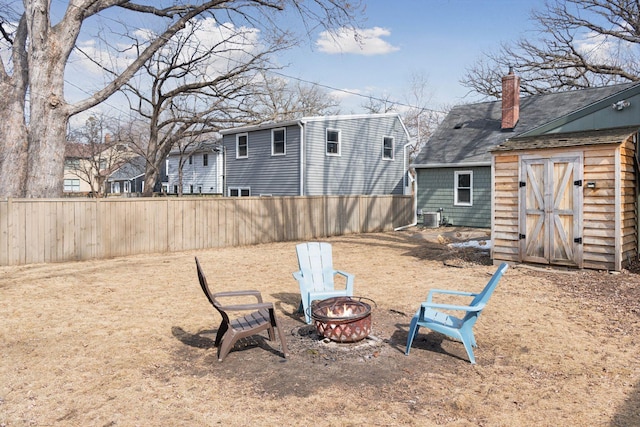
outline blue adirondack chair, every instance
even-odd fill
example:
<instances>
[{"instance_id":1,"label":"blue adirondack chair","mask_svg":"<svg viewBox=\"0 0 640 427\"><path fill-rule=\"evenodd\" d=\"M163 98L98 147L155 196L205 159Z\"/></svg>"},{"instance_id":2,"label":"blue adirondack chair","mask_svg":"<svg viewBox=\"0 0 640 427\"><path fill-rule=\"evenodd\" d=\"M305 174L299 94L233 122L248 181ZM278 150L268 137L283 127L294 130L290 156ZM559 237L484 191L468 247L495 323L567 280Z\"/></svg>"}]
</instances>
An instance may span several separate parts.
<instances>
[{"instance_id":1,"label":"blue adirondack chair","mask_svg":"<svg viewBox=\"0 0 640 427\"><path fill-rule=\"evenodd\" d=\"M433 289L429 292L426 302L423 302L411 321L405 354L409 355L412 343L420 327L425 327L461 341L464 345L471 363L475 364L473 349L477 344L472 329L503 274L508 268L508 263L502 263L483 290L479 294L460 291ZM469 305L454 305L433 303L432 299L434 294L445 294L472 297L474 298ZM438 310L457 310L466 312L463 318L458 318Z\"/></svg>"},{"instance_id":2,"label":"blue adirondack chair","mask_svg":"<svg viewBox=\"0 0 640 427\"><path fill-rule=\"evenodd\" d=\"M300 270L293 273L293 277L298 281L301 295L301 302L298 311L304 313L306 323L311 324L310 308L313 301L342 296L353 296L353 291L354 275L343 271L334 270L332 260L332 248L330 244L325 242L309 242L296 245L297 256ZM346 284L344 289L335 289L334 275L344 276Z\"/></svg>"}]
</instances>

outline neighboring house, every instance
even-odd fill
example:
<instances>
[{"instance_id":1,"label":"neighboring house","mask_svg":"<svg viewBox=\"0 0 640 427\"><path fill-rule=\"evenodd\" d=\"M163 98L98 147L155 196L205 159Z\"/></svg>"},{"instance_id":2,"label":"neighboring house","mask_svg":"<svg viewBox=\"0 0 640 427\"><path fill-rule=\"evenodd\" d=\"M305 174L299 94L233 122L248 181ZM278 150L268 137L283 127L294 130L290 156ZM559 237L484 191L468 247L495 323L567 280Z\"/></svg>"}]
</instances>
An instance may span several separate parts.
<instances>
[{"instance_id":1,"label":"neighboring house","mask_svg":"<svg viewBox=\"0 0 640 427\"><path fill-rule=\"evenodd\" d=\"M297 120L231 129L222 131L225 154L225 183L224 194L228 196L266 196L365 195L404 194L408 168L407 147L410 137L398 114L373 114L315 117L305 117Z\"/></svg>"},{"instance_id":2,"label":"neighboring house","mask_svg":"<svg viewBox=\"0 0 640 427\"><path fill-rule=\"evenodd\" d=\"M133 193L141 193L144 189L144 181L146 162L145 158L142 156L137 156L124 163L111 173L107 179L107 190L110 195L125 195Z\"/></svg>"},{"instance_id":3,"label":"neighboring house","mask_svg":"<svg viewBox=\"0 0 640 427\"><path fill-rule=\"evenodd\" d=\"M183 151L177 150L173 150L169 155L167 159L167 193L172 194L178 194L180 185L179 166L182 161L182 194L223 194L223 163L222 148L220 144L214 143L200 143Z\"/></svg>"},{"instance_id":4,"label":"neighboring house","mask_svg":"<svg viewBox=\"0 0 640 427\"><path fill-rule=\"evenodd\" d=\"M111 141L110 135L106 135L104 144L98 144L67 142L65 146L65 155L63 185L63 195L68 196L90 196L94 193L103 194L105 190L105 181L110 172L135 155L128 145Z\"/></svg>"},{"instance_id":5,"label":"neighboring house","mask_svg":"<svg viewBox=\"0 0 640 427\"><path fill-rule=\"evenodd\" d=\"M492 179L492 157L489 149L509 139L539 129L548 132L585 130L589 128L588 118L573 120L570 126L561 124L570 119L572 114L594 106L613 112L611 97L624 99L629 96L627 91L638 92L638 85L628 84L519 98L519 78L511 73L503 78L503 102L499 101L460 105L452 108L418 155L411 166L416 170L417 208L422 210L426 218L437 217L436 226L441 220L451 225L488 228L492 225L491 197ZM616 116L615 120L601 123L606 127L624 126L637 123L640 116L636 105L635 115Z\"/></svg>"},{"instance_id":6,"label":"neighboring house","mask_svg":"<svg viewBox=\"0 0 640 427\"><path fill-rule=\"evenodd\" d=\"M145 177L146 159L142 156L136 156L121 164L114 170L110 173L107 179L107 192L111 195L124 195L139 194L144 191L146 179ZM160 183L154 188L154 192L166 192L167 186L167 181L166 162L164 162L163 167L160 172Z\"/></svg>"},{"instance_id":7,"label":"neighboring house","mask_svg":"<svg viewBox=\"0 0 640 427\"><path fill-rule=\"evenodd\" d=\"M65 153L63 186L63 194L67 196L85 196L90 194L92 190L89 180L92 174L88 175L83 171L92 169L91 162L92 151L90 146L87 144L68 142L65 145ZM100 173L95 169L94 174Z\"/></svg>"}]
</instances>

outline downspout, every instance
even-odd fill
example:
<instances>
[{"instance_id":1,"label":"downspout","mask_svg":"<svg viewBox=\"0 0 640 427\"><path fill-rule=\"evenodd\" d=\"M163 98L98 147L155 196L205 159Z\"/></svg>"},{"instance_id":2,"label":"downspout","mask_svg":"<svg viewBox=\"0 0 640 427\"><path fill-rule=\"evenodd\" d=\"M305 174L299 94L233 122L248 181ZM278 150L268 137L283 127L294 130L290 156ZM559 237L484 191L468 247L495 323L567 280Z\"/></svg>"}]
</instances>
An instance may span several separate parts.
<instances>
[{"instance_id":1,"label":"downspout","mask_svg":"<svg viewBox=\"0 0 640 427\"><path fill-rule=\"evenodd\" d=\"M417 200L418 188L417 179L415 179L410 175L409 170L407 158L407 149L411 144L409 143L404 146L403 160L406 167L405 175L408 185L405 186L405 190L410 184L413 191L411 195L412 196L413 218L413 222L410 224L396 228L395 227L394 231L400 231L417 225Z\"/></svg>"},{"instance_id":2,"label":"downspout","mask_svg":"<svg viewBox=\"0 0 640 427\"><path fill-rule=\"evenodd\" d=\"M299 120L298 125L300 129L300 188L299 195L304 197L304 169L305 171L304 165L305 161L304 152L304 129L303 122Z\"/></svg>"}]
</instances>

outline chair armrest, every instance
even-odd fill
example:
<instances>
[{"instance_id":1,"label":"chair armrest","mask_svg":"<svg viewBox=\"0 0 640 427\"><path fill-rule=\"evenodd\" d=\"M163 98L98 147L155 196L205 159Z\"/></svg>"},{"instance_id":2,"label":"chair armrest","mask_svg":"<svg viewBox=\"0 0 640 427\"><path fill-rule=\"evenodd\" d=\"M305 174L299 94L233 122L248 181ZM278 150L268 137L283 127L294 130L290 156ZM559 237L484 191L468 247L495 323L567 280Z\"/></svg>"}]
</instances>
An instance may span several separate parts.
<instances>
[{"instance_id":1,"label":"chair armrest","mask_svg":"<svg viewBox=\"0 0 640 427\"><path fill-rule=\"evenodd\" d=\"M423 302L421 305L422 308L432 308L452 310L457 310L471 312L476 312L480 311L484 308L486 304L482 303L474 306L454 305L446 304L438 304L427 302Z\"/></svg>"},{"instance_id":2,"label":"chair armrest","mask_svg":"<svg viewBox=\"0 0 640 427\"><path fill-rule=\"evenodd\" d=\"M267 302L268 303L244 304L233 305L223 306L219 306L218 308L223 311L254 311L262 309L266 309L273 310L274 308L273 303Z\"/></svg>"},{"instance_id":3,"label":"chair armrest","mask_svg":"<svg viewBox=\"0 0 640 427\"><path fill-rule=\"evenodd\" d=\"M299 282L303 280L302 272L301 271L297 271L297 272L292 273L293 277Z\"/></svg>"},{"instance_id":4,"label":"chair armrest","mask_svg":"<svg viewBox=\"0 0 640 427\"><path fill-rule=\"evenodd\" d=\"M451 290L435 289L431 289L427 297L427 303L430 303L432 301L432 297L436 294L444 294L462 296L474 297L478 295L477 293L472 293L470 292Z\"/></svg>"},{"instance_id":5,"label":"chair armrest","mask_svg":"<svg viewBox=\"0 0 640 427\"><path fill-rule=\"evenodd\" d=\"M355 276L353 274L345 272L345 271L338 270L334 270L334 275L338 274L346 278L346 288L347 292L351 294L353 293L354 279Z\"/></svg>"},{"instance_id":6,"label":"chair armrest","mask_svg":"<svg viewBox=\"0 0 640 427\"><path fill-rule=\"evenodd\" d=\"M218 292L213 295L213 299L224 297L230 297L249 296L253 296L257 299L258 303L263 303L262 297L260 291L254 290L242 290L240 291L234 291Z\"/></svg>"}]
</instances>

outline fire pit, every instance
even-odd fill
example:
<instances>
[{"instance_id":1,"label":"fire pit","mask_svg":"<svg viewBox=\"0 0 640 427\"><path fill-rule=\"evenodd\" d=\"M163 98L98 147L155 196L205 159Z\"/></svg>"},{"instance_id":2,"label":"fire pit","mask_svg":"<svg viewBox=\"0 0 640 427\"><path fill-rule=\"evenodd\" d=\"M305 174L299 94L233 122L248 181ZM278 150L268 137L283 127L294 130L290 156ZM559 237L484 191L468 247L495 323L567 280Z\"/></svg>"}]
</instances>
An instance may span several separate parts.
<instances>
[{"instance_id":1,"label":"fire pit","mask_svg":"<svg viewBox=\"0 0 640 427\"><path fill-rule=\"evenodd\" d=\"M344 343L360 341L368 336L371 331L371 306L368 304L350 297L335 297L315 302L311 308L311 317L314 321L318 334L333 341Z\"/></svg>"}]
</instances>

